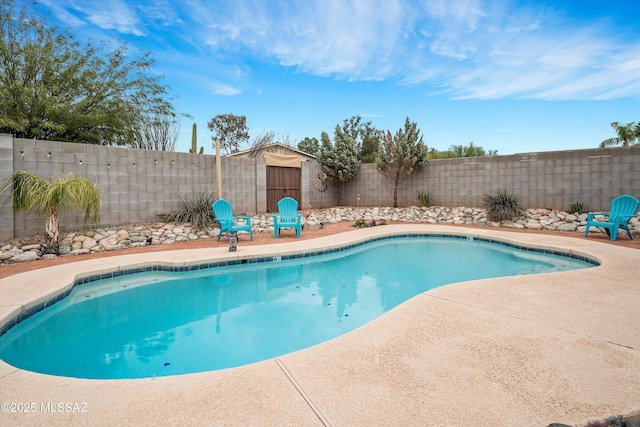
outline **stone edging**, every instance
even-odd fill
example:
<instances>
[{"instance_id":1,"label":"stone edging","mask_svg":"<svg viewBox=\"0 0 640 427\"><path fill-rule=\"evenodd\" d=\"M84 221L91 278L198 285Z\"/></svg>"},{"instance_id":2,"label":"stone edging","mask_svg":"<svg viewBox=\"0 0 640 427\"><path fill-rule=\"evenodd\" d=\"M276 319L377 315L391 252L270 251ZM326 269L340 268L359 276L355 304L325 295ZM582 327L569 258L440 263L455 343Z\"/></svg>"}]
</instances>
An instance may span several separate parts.
<instances>
[{"instance_id":1,"label":"stone edging","mask_svg":"<svg viewBox=\"0 0 640 427\"><path fill-rule=\"evenodd\" d=\"M323 225L362 220L366 223L383 221L437 224L458 224L532 230L543 230L585 233L587 213L579 215L545 209L528 209L519 217L512 221L488 222L485 209L462 207L453 208L436 206L430 207L419 207L413 206L404 208L376 207L338 207L306 211L308 215L304 225L315 230ZM159 222L139 225L132 225L100 229L84 232L74 232L64 235L60 242L60 254L43 254L41 246L44 240L40 237L36 237L0 242L0 264L7 264L51 258L117 250L145 246L211 238L217 236L219 229L213 228L197 232L190 224L163 223ZM273 220L271 214L254 215L251 220L254 233L273 232ZM640 215L628 222L634 236L640 236ZM592 226L591 232L605 232Z\"/></svg>"}]
</instances>

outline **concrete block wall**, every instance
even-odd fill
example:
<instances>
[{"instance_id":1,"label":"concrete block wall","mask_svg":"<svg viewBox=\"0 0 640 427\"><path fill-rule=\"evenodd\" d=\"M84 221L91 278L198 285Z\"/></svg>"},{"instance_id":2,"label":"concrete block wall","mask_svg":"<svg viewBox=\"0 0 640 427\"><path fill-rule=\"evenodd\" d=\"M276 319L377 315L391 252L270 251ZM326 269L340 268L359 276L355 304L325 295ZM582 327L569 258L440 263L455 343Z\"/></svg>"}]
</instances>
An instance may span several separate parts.
<instances>
[{"instance_id":1,"label":"concrete block wall","mask_svg":"<svg viewBox=\"0 0 640 427\"><path fill-rule=\"evenodd\" d=\"M232 204L235 215L252 215L256 213L257 198L256 193L257 174L256 165L256 159L248 159L237 157L222 157L222 193L221 197L227 200ZM265 168L265 194L266 192L266 166ZM265 196L265 206L266 204L266 194ZM215 156L211 157L215 160Z\"/></svg>"},{"instance_id":2,"label":"concrete block wall","mask_svg":"<svg viewBox=\"0 0 640 427\"><path fill-rule=\"evenodd\" d=\"M483 194L491 190L506 188L519 195L523 206L529 208L549 208L566 210L571 202L585 203L591 211L608 210L612 199L623 194L629 194L640 199L640 145L628 148L614 148L531 153L504 156L432 160L420 171L408 176L401 177L398 192L398 206L418 205L417 192L432 193L432 205L449 206L480 206ZM354 180L346 184L342 200L343 205L355 205L355 198L360 195L362 206L393 206L393 177L386 178L377 172L374 164L363 164Z\"/></svg>"},{"instance_id":3,"label":"concrete block wall","mask_svg":"<svg viewBox=\"0 0 640 427\"><path fill-rule=\"evenodd\" d=\"M159 215L168 213L177 208L181 200L203 192L229 200L234 207L234 213L251 215L266 212L266 160L222 156L222 195L217 194L215 156L46 141L15 139L8 135L0 135L0 177L3 181L15 171L24 170L50 180L72 173L96 182L102 197L101 227L157 221ZM571 202L582 202L592 211L608 210L612 198L622 194L630 194L640 199L640 146L628 148L614 148L519 154L493 157L432 160L421 171L401 178L398 193L398 206L418 205L417 192L432 193L432 205L449 206L480 206L483 194L491 189L508 188L519 194L523 207L566 209ZM374 164L363 164L353 180L343 185L340 205L355 206L358 195L362 206L393 206L394 179L378 173ZM319 163L302 162L301 210L311 204L315 209L338 205L336 183L327 181L328 191L320 192L316 189L322 169ZM4 194L0 199L0 239L44 234L44 219L13 212L10 199ZM73 212L59 216L62 232L78 230L82 227L82 214Z\"/></svg>"},{"instance_id":4,"label":"concrete block wall","mask_svg":"<svg viewBox=\"0 0 640 427\"><path fill-rule=\"evenodd\" d=\"M13 174L14 154L13 139L10 135L0 134L0 190L7 179L7 178ZM2 195L0 198L0 239L3 236L13 236L14 220L13 208L10 197L7 195Z\"/></svg>"},{"instance_id":5,"label":"concrete block wall","mask_svg":"<svg viewBox=\"0 0 640 427\"><path fill-rule=\"evenodd\" d=\"M0 135L0 178L6 179L14 171L24 170L49 180L64 177L70 173L87 178L96 183L101 194L101 226L108 226L140 223L159 220L159 215L169 213L179 206L181 199L189 199L194 193L212 193L217 198L215 156L184 153L166 152L36 140L16 139L6 135ZM44 234L44 217L36 217L19 212L13 213L10 205L2 207L2 219L0 223L0 239ZM226 180L239 188L237 200L250 204L238 207L247 212L255 212L255 196L251 196L255 179L255 166L253 174L237 171L237 164L232 163L226 168L227 160L223 159L223 171L227 176ZM60 227L63 232L81 229L83 213L70 212L60 216ZM239 173L246 178L243 182L236 182L233 173ZM3 196L0 204L7 199Z\"/></svg>"}]
</instances>

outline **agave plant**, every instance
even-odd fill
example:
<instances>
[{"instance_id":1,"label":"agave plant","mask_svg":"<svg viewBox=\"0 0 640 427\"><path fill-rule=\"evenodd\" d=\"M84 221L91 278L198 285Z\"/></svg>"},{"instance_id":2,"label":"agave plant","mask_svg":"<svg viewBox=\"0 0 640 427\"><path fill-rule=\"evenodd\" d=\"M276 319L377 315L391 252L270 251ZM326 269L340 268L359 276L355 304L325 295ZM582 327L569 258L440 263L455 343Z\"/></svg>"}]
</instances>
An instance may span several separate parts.
<instances>
[{"instance_id":1,"label":"agave plant","mask_svg":"<svg viewBox=\"0 0 640 427\"><path fill-rule=\"evenodd\" d=\"M178 209L168 214L163 216L165 221L172 222L187 222L192 224L194 228L201 230L215 226L215 216L212 209L212 205L216 198L213 194L210 194L201 192L193 195L193 197L189 199L180 198L180 204Z\"/></svg>"},{"instance_id":2,"label":"agave plant","mask_svg":"<svg viewBox=\"0 0 640 427\"><path fill-rule=\"evenodd\" d=\"M490 221L499 222L512 219L522 214L523 210L519 203L520 197L512 191L505 189L499 189L497 190L491 190L483 195L482 204L487 213L487 217Z\"/></svg>"},{"instance_id":3,"label":"agave plant","mask_svg":"<svg viewBox=\"0 0 640 427\"><path fill-rule=\"evenodd\" d=\"M8 191L12 192L14 210L36 215L46 215L44 252L59 253L59 232L58 215L73 210L85 210L83 228L90 224L95 225L99 224L100 202L100 196L96 185L85 178L77 177L70 173L66 178L55 179L52 183L24 171L18 171L7 178L2 187L0 194Z\"/></svg>"},{"instance_id":4,"label":"agave plant","mask_svg":"<svg viewBox=\"0 0 640 427\"><path fill-rule=\"evenodd\" d=\"M587 212L588 208L587 205L584 204L580 202L574 202L569 205L569 208L568 213L572 214L574 213L578 213L576 214L580 215L584 213Z\"/></svg>"}]
</instances>

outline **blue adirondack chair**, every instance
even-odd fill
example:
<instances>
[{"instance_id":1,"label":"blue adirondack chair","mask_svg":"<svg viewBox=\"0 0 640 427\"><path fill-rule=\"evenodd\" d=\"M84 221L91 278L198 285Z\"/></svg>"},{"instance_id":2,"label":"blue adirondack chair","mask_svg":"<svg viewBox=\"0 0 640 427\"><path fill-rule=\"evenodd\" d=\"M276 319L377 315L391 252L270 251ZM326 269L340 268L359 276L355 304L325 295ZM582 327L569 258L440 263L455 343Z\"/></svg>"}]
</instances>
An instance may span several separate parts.
<instances>
[{"instance_id":1,"label":"blue adirondack chair","mask_svg":"<svg viewBox=\"0 0 640 427\"><path fill-rule=\"evenodd\" d=\"M254 240L252 232L251 219L249 216L234 216L232 213L232 207L230 203L223 199L219 199L212 204L213 213L214 212L216 221L220 224L220 231L218 235L218 242L222 234L221 233L235 231L248 231L251 239ZM244 220L245 224L236 224L236 220L240 219Z\"/></svg>"},{"instance_id":2,"label":"blue adirondack chair","mask_svg":"<svg viewBox=\"0 0 640 427\"><path fill-rule=\"evenodd\" d=\"M624 229L632 240L632 235L627 225L630 219L635 216L640 202L632 196L628 195L624 195L616 198L611 202L611 212L596 212L588 213L585 235L586 238L591 226L604 228L611 240L616 240L619 228ZM608 217L606 222L599 221L595 221L594 216L604 216Z\"/></svg>"},{"instance_id":3,"label":"blue adirondack chair","mask_svg":"<svg viewBox=\"0 0 640 427\"><path fill-rule=\"evenodd\" d=\"M278 237L280 229L285 228L295 228L298 239L300 237L302 220L302 214L298 213L298 202L294 199L289 197L285 197L278 202L278 214L273 215L274 229L274 238Z\"/></svg>"}]
</instances>

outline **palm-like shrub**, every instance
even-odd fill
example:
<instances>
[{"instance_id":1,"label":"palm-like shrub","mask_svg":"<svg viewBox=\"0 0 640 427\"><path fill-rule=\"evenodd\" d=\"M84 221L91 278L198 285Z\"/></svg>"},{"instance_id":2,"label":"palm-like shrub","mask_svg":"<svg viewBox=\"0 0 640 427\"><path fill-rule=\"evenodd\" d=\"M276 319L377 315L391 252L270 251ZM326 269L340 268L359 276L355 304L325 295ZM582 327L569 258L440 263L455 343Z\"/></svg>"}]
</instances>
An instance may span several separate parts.
<instances>
[{"instance_id":1,"label":"palm-like shrub","mask_svg":"<svg viewBox=\"0 0 640 427\"><path fill-rule=\"evenodd\" d=\"M10 192L13 200L13 209L30 214L46 216L45 229L45 241L44 252L59 253L59 229L58 216L73 210L84 210L84 217L83 228L90 224L95 225L99 224L100 210L100 195L97 186L85 178L77 177L71 174L64 178L59 178L51 182L24 171L18 171L7 178L0 190L0 195L6 191Z\"/></svg>"},{"instance_id":2,"label":"palm-like shrub","mask_svg":"<svg viewBox=\"0 0 640 427\"><path fill-rule=\"evenodd\" d=\"M612 122L611 125L616 132L618 136L614 138L610 138L601 142L599 147L602 148L622 144L623 147L627 147L631 145L638 145L633 143L637 140L640 140L640 123L632 122L625 125L621 124L618 122Z\"/></svg>"},{"instance_id":3,"label":"palm-like shrub","mask_svg":"<svg viewBox=\"0 0 640 427\"><path fill-rule=\"evenodd\" d=\"M215 217L212 209L212 205L217 198L212 194L202 192L193 195L193 197L188 199L184 199L180 196L180 203L178 209L170 213L163 216L163 219L168 222L174 222L191 223L194 228L200 230L216 226Z\"/></svg>"},{"instance_id":4,"label":"palm-like shrub","mask_svg":"<svg viewBox=\"0 0 640 427\"><path fill-rule=\"evenodd\" d=\"M522 214L523 210L519 203L521 197L512 191L505 189L499 189L497 190L491 190L483 195L482 204L483 207L486 211L487 217L490 221L499 222L512 219Z\"/></svg>"}]
</instances>

